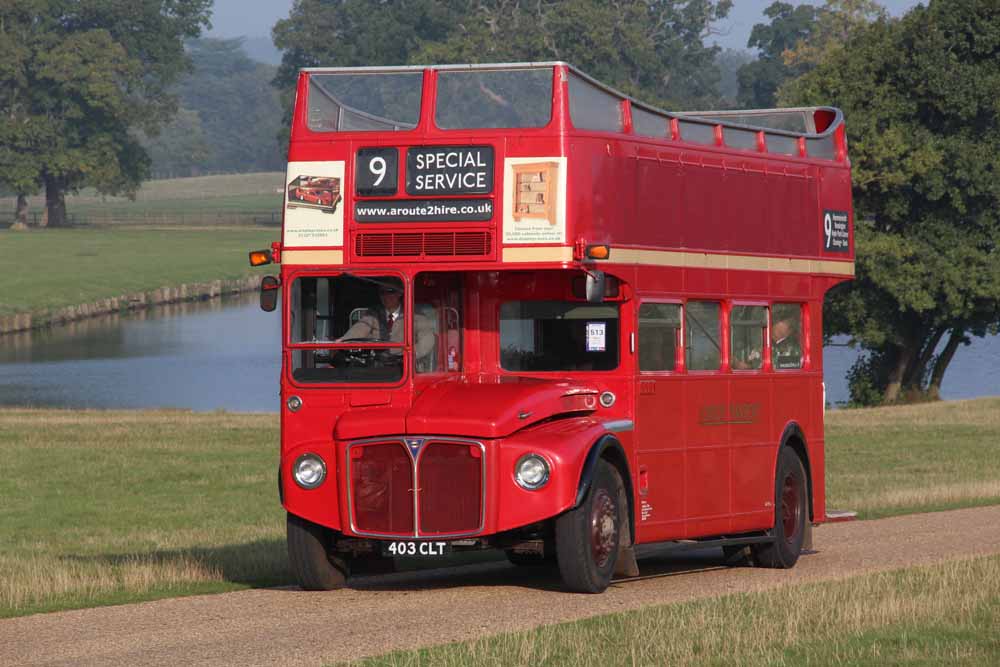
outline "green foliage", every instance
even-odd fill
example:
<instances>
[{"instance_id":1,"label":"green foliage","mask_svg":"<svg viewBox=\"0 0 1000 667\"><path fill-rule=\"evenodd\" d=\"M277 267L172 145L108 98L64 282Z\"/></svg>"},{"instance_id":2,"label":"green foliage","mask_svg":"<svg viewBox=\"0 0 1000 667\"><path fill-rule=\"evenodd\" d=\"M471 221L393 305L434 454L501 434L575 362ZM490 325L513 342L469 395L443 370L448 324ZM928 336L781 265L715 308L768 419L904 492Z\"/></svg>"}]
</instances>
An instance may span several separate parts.
<instances>
[{"instance_id":1,"label":"green foliage","mask_svg":"<svg viewBox=\"0 0 1000 667\"><path fill-rule=\"evenodd\" d=\"M807 4L796 6L783 2L774 2L763 12L770 20L770 24L756 24L753 28L747 46L760 50L760 57L755 61L744 65L739 71L739 103L745 108L771 108L775 106L776 91L786 80L802 74L804 70L786 65L783 54L800 42L808 39L816 22L816 8Z\"/></svg>"},{"instance_id":2,"label":"green foliage","mask_svg":"<svg viewBox=\"0 0 1000 667\"><path fill-rule=\"evenodd\" d=\"M755 56L746 50L724 49L716 55L716 64L719 70L720 78L718 89L718 94L725 106L734 108L738 105L739 93L739 72L745 66L757 60Z\"/></svg>"},{"instance_id":3,"label":"green foliage","mask_svg":"<svg viewBox=\"0 0 1000 667\"><path fill-rule=\"evenodd\" d=\"M159 176L196 175L202 170L212 172L254 172L281 169L284 157L275 136L281 125L281 112L278 92L270 84L277 68L253 61L244 52L242 39L206 39L189 40L187 49L193 71L175 88L182 108L159 136L145 140L152 159L152 171Z\"/></svg>"},{"instance_id":4,"label":"green foliage","mask_svg":"<svg viewBox=\"0 0 1000 667\"><path fill-rule=\"evenodd\" d=\"M210 0L138 0L128 3L105 0L11 0L0 6L0 174L0 181L20 192L30 193L45 185L52 224L63 222L65 193L89 184L106 193L134 192L148 170L148 158L132 130L154 133L175 111L175 102L168 88L188 66L181 40L198 35L207 22Z\"/></svg>"},{"instance_id":5,"label":"green foliage","mask_svg":"<svg viewBox=\"0 0 1000 667\"><path fill-rule=\"evenodd\" d=\"M611 4L594 0L568 0L527 3L498 0L483 2L452 0L446 2L383 0L376 12L363 0L297 0L288 18L278 22L274 29L275 44L285 52L275 83L283 89L289 105L299 67L567 60L595 77L644 100L675 108L710 107L717 103L718 69L714 61L718 47L705 47L702 41L712 22L727 16L732 0L628 0Z\"/></svg>"},{"instance_id":6,"label":"green foliage","mask_svg":"<svg viewBox=\"0 0 1000 667\"><path fill-rule=\"evenodd\" d=\"M856 31L874 21L887 18L886 9L872 0L827 0L821 8L803 4L796 6L777 0L764 11L771 23L755 25L747 46L761 50L759 59L743 67L739 73L740 101L743 106L753 108L767 108L776 106L776 94L782 84L807 72L839 48Z\"/></svg>"},{"instance_id":7,"label":"green foliage","mask_svg":"<svg viewBox=\"0 0 1000 667\"><path fill-rule=\"evenodd\" d=\"M855 185L857 280L834 291L827 303L827 332L851 334L864 348L878 352L883 362L873 386L885 386L884 400L896 400L901 392L926 390L935 393L956 348L967 341L967 334L980 336L995 331L1000 321L1000 182L996 177L1000 164L1000 5L983 0L958 0L917 7L898 21L880 20L859 31L843 48L834 50L816 69L782 87L779 97L786 104L836 104L845 110Z\"/></svg>"}]
</instances>

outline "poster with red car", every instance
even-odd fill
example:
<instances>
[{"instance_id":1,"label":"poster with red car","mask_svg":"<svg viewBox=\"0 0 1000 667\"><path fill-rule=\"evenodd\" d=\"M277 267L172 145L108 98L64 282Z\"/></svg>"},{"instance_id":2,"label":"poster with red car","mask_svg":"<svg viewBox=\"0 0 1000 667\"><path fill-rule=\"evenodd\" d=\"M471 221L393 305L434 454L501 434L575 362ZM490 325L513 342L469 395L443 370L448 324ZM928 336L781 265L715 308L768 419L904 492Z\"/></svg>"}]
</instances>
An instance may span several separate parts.
<instances>
[{"instance_id":1,"label":"poster with red car","mask_svg":"<svg viewBox=\"0 0 1000 667\"><path fill-rule=\"evenodd\" d=\"M299 175L292 180L288 187L288 209L300 207L318 208L328 213L334 213L341 199L341 183L339 178L323 176Z\"/></svg>"},{"instance_id":2,"label":"poster with red car","mask_svg":"<svg viewBox=\"0 0 1000 667\"><path fill-rule=\"evenodd\" d=\"M284 245L291 247L337 247L342 245L343 239L344 210L343 203L344 161L324 161L320 162L289 162L286 174L284 230Z\"/></svg>"}]
</instances>

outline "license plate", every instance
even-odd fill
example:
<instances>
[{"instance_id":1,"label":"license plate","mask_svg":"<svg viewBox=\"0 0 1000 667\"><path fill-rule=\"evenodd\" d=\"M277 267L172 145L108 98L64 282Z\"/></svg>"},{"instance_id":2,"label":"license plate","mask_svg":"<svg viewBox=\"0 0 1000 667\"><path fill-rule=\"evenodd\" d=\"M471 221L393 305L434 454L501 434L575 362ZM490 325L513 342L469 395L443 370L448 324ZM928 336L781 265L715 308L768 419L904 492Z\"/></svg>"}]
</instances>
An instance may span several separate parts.
<instances>
[{"instance_id":1,"label":"license plate","mask_svg":"<svg viewBox=\"0 0 1000 667\"><path fill-rule=\"evenodd\" d=\"M383 542L382 547L382 552L384 556L391 557L418 557L416 558L438 557L450 554L452 549L449 543L441 541L393 541L391 542Z\"/></svg>"}]
</instances>

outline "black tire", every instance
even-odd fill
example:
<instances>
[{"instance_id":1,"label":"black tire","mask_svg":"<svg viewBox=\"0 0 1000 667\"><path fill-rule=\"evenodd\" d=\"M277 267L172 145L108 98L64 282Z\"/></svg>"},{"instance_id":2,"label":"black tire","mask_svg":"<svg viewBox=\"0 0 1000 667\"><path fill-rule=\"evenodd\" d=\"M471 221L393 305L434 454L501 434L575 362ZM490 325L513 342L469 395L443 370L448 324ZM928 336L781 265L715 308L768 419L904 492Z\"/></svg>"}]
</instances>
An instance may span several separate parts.
<instances>
[{"instance_id":1,"label":"black tire","mask_svg":"<svg viewBox=\"0 0 1000 667\"><path fill-rule=\"evenodd\" d=\"M347 561L333 557L330 551L333 535L331 530L287 512L286 519L287 546L291 570L300 586L306 590L333 590L345 586L348 574Z\"/></svg>"},{"instance_id":2,"label":"black tire","mask_svg":"<svg viewBox=\"0 0 1000 667\"><path fill-rule=\"evenodd\" d=\"M777 472L775 482L775 523L771 533L774 538L773 542L753 545L751 550L755 564L762 567L785 569L793 567L801 554L808 514L808 487L804 467L798 455L789 447L783 447L779 453Z\"/></svg>"},{"instance_id":3,"label":"black tire","mask_svg":"<svg viewBox=\"0 0 1000 667\"><path fill-rule=\"evenodd\" d=\"M555 526L555 539L558 568L565 587L570 591L585 593L599 593L604 591L610 583L618 555L621 527L627 508L622 506L621 499L625 498L623 482L616 468L605 460L600 460L597 464L593 481L586 497L580 505L557 518Z\"/></svg>"}]
</instances>

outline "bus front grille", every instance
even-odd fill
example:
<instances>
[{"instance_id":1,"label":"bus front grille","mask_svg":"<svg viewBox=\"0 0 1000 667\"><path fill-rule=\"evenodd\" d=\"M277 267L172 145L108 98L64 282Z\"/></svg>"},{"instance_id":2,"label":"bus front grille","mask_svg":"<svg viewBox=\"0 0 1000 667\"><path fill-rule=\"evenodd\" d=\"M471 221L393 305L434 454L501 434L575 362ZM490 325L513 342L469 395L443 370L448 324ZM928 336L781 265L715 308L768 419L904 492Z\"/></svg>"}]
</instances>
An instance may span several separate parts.
<instances>
[{"instance_id":1,"label":"bus front grille","mask_svg":"<svg viewBox=\"0 0 1000 667\"><path fill-rule=\"evenodd\" d=\"M483 452L479 445L461 442L431 441L425 447L418 460L420 534L426 536L477 532L481 529L483 505Z\"/></svg>"},{"instance_id":2,"label":"bus front grille","mask_svg":"<svg viewBox=\"0 0 1000 667\"><path fill-rule=\"evenodd\" d=\"M414 535L413 467L411 458L402 442L389 442L368 443L352 446L349 451L350 487L352 519L356 532L372 534L408 536Z\"/></svg>"},{"instance_id":3,"label":"bus front grille","mask_svg":"<svg viewBox=\"0 0 1000 667\"><path fill-rule=\"evenodd\" d=\"M404 441L383 439L352 442L347 448L349 510L352 528L357 534L378 537L457 537L481 532L484 524L485 484L485 448L481 442L447 438L408 437Z\"/></svg>"}]
</instances>

